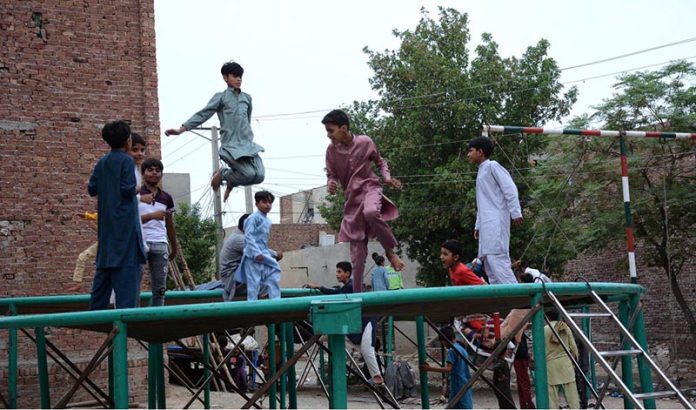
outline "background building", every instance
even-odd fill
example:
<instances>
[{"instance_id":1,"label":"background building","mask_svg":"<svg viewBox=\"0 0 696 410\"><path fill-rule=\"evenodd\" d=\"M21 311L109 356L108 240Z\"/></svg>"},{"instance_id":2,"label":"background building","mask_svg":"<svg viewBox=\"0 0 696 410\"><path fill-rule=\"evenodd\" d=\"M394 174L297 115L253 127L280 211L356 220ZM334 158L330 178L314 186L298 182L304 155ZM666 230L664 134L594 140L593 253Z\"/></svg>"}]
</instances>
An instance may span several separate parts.
<instances>
[{"instance_id":1,"label":"background building","mask_svg":"<svg viewBox=\"0 0 696 410\"><path fill-rule=\"evenodd\" d=\"M66 2L57 0L24 2L1 0L0 42L0 180L0 296L26 296L58 294L71 279L76 256L96 240L96 233L75 214L95 210L96 202L86 192L87 181L96 160L110 149L99 133L104 124L117 118L129 121L132 128L148 140L148 156L159 157L160 153L153 0L93 1ZM80 366L88 360L87 352L93 352L103 339L95 334L66 329L52 329L49 338ZM34 348L25 337L20 336L20 407L38 407L38 396ZM131 341L130 364L131 400L143 401L146 371L144 353L137 355L139 347ZM49 360L53 402L68 388L68 376ZM7 363L7 331L0 333L0 362ZM88 268L84 280L83 293L88 291L92 275ZM105 366L95 376L99 384L105 386ZM6 389L6 366L0 372L0 388ZM74 400L88 399L82 390Z\"/></svg>"}]
</instances>

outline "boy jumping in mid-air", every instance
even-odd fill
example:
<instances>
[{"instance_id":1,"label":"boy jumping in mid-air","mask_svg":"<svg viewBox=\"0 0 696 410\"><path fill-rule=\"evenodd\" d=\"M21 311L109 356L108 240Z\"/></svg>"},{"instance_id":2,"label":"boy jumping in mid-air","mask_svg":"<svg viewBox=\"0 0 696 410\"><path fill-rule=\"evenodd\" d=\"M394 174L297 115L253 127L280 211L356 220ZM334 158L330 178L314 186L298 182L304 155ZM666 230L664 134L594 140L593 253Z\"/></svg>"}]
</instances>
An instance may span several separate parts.
<instances>
[{"instance_id":1,"label":"boy jumping in mid-air","mask_svg":"<svg viewBox=\"0 0 696 410\"><path fill-rule=\"evenodd\" d=\"M223 180L227 182L224 201L226 201L234 186L249 186L263 182L265 175L265 169L258 153L264 151L263 147L253 142L254 136L250 125L252 109L252 100L250 95L241 91L242 78L244 70L237 62L227 62L221 68L222 77L228 87L225 91L216 93L204 108L195 114L180 127L166 130L165 135L177 135L201 125L213 115L217 113L220 123L221 145L219 151L219 156L229 167L218 171L212 176L211 185L214 191L218 190Z\"/></svg>"},{"instance_id":2,"label":"boy jumping in mid-air","mask_svg":"<svg viewBox=\"0 0 696 410\"><path fill-rule=\"evenodd\" d=\"M107 308L112 289L115 293L115 308L132 308L137 306L138 299L140 264L145 263L145 253L139 221L138 208L136 196L136 181L134 173L134 161L127 152L131 144L130 127L123 121L115 121L105 125L102 131L102 137L112 148L111 152L99 159L89 180L88 191L91 196L98 196L98 245L96 261L96 272L94 276L89 309L95 310Z\"/></svg>"},{"instance_id":3,"label":"boy jumping in mid-air","mask_svg":"<svg viewBox=\"0 0 696 410\"><path fill-rule=\"evenodd\" d=\"M349 115L340 110L332 110L322 120L331 143L326 150L326 168L328 180L328 192L332 194L336 193L338 182L342 186L346 198L339 235L339 242L350 242L350 250L353 272L355 293L362 291L364 269L367 255L367 246L370 236L375 236L385 250L385 255L395 270L401 271L405 265L394 251L397 242L387 222L398 217L398 209L383 193L382 185L372 169L372 162L379 168L385 184L398 189L402 186L399 180L392 178L386 161L381 157L375 144L370 137L363 135L353 135L350 131Z\"/></svg>"},{"instance_id":4,"label":"boy jumping in mid-air","mask_svg":"<svg viewBox=\"0 0 696 410\"><path fill-rule=\"evenodd\" d=\"M515 284L517 281L511 267L511 262L509 254L510 224L511 218L513 226L521 226L523 222L522 214L517 189L508 171L497 162L489 159L493 151L493 145L490 139L482 136L471 140L468 145L468 157L471 162L479 166L476 181L476 191L477 213L474 238L479 240L478 258L484 262L484 268L491 284Z\"/></svg>"},{"instance_id":5,"label":"boy jumping in mid-air","mask_svg":"<svg viewBox=\"0 0 696 410\"><path fill-rule=\"evenodd\" d=\"M280 299L280 266L268 246L271 226L271 221L267 215L272 208L272 204L275 198L269 191L260 191L255 193L255 198L257 210L247 218L244 224L244 253L240 264L235 273L235 282L246 283L247 289L247 300L257 300L260 292L264 288L268 290L268 299Z\"/></svg>"}]
</instances>

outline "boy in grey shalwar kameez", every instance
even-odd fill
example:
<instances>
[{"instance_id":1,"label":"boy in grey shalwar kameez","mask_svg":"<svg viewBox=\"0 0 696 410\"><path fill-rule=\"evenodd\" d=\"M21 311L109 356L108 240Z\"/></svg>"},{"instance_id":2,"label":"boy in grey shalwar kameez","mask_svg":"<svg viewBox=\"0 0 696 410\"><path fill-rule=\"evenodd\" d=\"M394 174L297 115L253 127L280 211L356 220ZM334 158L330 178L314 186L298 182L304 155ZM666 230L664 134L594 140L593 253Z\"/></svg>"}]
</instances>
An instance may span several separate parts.
<instances>
[{"instance_id":1,"label":"boy in grey shalwar kameez","mask_svg":"<svg viewBox=\"0 0 696 410\"><path fill-rule=\"evenodd\" d=\"M237 62L229 62L222 65L221 72L223 79L228 86L227 90L215 94L204 108L195 114L180 127L166 130L164 135L178 135L201 125L216 113L220 122L220 137L221 145L219 151L219 157L230 167L222 169L215 174L211 181L211 185L216 192L224 179L227 185L224 200L227 199L233 187L238 186L248 186L261 183L265 177L265 169L258 153L264 151L263 147L253 142L254 136L250 125L252 108L252 100L250 95L240 90L244 70Z\"/></svg>"}]
</instances>

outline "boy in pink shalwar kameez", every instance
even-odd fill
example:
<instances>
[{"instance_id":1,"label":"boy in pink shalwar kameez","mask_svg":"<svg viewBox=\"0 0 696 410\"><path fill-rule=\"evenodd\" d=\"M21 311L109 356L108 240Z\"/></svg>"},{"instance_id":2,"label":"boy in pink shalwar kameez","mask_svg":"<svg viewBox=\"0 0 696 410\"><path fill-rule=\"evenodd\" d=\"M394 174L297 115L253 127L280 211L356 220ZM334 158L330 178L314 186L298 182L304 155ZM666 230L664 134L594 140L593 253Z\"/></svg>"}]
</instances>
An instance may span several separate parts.
<instances>
[{"instance_id":1,"label":"boy in pink shalwar kameez","mask_svg":"<svg viewBox=\"0 0 696 410\"><path fill-rule=\"evenodd\" d=\"M366 258L368 240L374 236L385 249L385 255L394 269L400 271L405 266L393 249L398 244L387 222L399 216L398 209L383 193L382 185L372 169L372 162L379 168L385 184L397 188L401 188L401 182L391 177L387 162L380 155L375 144L370 137L363 135L353 135L349 130L350 126L347 114L340 110L333 110L324 117L322 122L332 143L328 147L326 153L326 168L328 180L328 191L331 195L336 192L338 182L343 188L346 199L343 212L343 217L338 238L339 242L350 242L350 247L354 292L361 292Z\"/></svg>"}]
</instances>

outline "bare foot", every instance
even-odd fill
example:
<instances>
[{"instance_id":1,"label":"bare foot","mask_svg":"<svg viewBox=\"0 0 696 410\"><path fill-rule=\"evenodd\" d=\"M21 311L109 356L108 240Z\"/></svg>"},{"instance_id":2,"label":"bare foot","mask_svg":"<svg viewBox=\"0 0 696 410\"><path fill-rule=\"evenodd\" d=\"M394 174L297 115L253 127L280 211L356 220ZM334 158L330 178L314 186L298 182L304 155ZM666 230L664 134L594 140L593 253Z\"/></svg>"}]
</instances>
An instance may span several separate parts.
<instances>
[{"instance_id":1,"label":"bare foot","mask_svg":"<svg viewBox=\"0 0 696 410\"><path fill-rule=\"evenodd\" d=\"M392 249L390 249L385 252L385 255L389 261L392 267L397 271L401 271L405 266L403 262L398 256Z\"/></svg>"},{"instance_id":2,"label":"bare foot","mask_svg":"<svg viewBox=\"0 0 696 410\"><path fill-rule=\"evenodd\" d=\"M211 186L214 191L218 191L222 181L222 171L221 169L217 171L216 171L211 180Z\"/></svg>"},{"instance_id":3,"label":"bare foot","mask_svg":"<svg viewBox=\"0 0 696 410\"><path fill-rule=\"evenodd\" d=\"M233 189L233 186L228 183L226 186L226 189L223 198L223 202L226 202Z\"/></svg>"}]
</instances>

